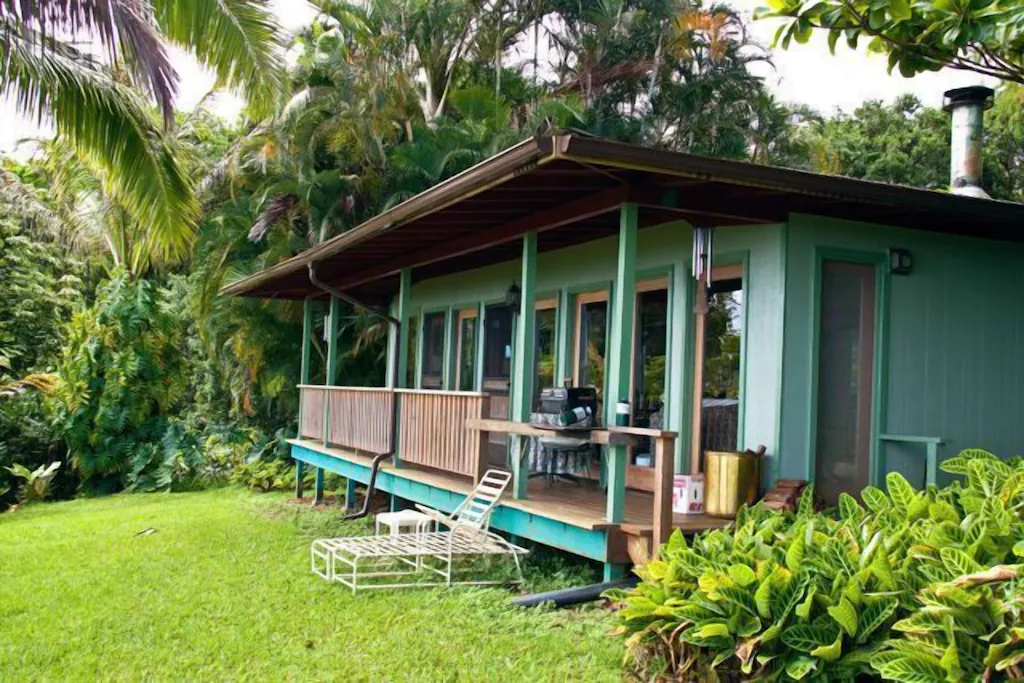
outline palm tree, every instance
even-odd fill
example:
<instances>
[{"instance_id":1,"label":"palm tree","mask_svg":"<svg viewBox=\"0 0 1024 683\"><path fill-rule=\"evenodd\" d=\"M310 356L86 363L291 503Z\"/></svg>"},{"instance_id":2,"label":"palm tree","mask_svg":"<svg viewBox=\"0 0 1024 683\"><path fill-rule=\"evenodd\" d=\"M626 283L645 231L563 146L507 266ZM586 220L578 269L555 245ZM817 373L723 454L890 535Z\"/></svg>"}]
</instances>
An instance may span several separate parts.
<instances>
[{"instance_id":1,"label":"palm tree","mask_svg":"<svg viewBox=\"0 0 1024 683\"><path fill-rule=\"evenodd\" d=\"M151 248L163 258L182 254L194 233L197 205L191 182L164 133L173 126L173 107L178 78L168 58L167 44L183 45L217 76L217 85L246 92L253 114L268 114L282 83L280 29L261 0L0 0L0 47L4 61L0 90L15 102L20 112L38 120L51 119L59 137L66 139L78 157L97 174L110 197L146 227ZM140 90L154 99L163 117L162 127ZM95 54L77 46L97 42Z\"/></svg>"}]
</instances>

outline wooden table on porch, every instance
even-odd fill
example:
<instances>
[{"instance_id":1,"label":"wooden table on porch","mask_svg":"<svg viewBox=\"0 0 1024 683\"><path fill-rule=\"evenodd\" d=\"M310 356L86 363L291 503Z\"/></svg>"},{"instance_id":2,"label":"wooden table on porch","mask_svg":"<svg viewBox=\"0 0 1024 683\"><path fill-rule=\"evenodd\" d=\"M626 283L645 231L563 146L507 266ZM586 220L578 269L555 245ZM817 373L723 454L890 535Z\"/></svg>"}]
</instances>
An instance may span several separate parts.
<instances>
[{"instance_id":1,"label":"wooden table on porch","mask_svg":"<svg viewBox=\"0 0 1024 683\"><path fill-rule=\"evenodd\" d=\"M585 431L543 429L525 423L496 419L469 418L466 422L467 429L485 432L496 432L527 437L564 437L583 440L600 445L636 447L642 438L649 438L654 442L653 512L652 549L656 549L668 539L674 528L681 528L684 533L692 533L706 529L726 526L731 520L714 518L703 515L682 516L679 524L675 523L672 507L672 498L674 467L674 443L677 436L676 432L634 427L610 427ZM628 532L627 525L622 525L624 531Z\"/></svg>"}]
</instances>

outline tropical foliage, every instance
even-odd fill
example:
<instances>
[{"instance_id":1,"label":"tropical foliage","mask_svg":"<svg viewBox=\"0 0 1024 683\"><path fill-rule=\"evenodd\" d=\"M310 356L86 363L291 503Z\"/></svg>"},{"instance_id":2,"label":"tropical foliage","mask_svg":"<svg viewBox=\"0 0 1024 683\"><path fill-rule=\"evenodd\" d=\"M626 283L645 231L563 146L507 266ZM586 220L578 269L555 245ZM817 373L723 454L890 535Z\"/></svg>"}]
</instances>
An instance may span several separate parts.
<instances>
[{"instance_id":1,"label":"tropical foliage","mask_svg":"<svg viewBox=\"0 0 1024 683\"><path fill-rule=\"evenodd\" d=\"M812 488L805 491L796 514L780 514L758 506L742 510L731 529L706 532L688 543L678 531L661 550L660 557L639 570L642 581L635 590L611 592L624 605L617 614L621 632L628 637L627 662L641 677L670 676L685 680L716 676L725 680L851 680L871 673L895 681L992 680L1024 662L1017 616L1020 610L1019 563L1024 549L1024 460L1005 462L984 451L968 450L942 464L945 471L966 477L949 486L916 491L898 472L887 475L887 492L869 486L859 500L843 492L838 509L823 513L814 510Z\"/></svg>"},{"instance_id":2,"label":"tropical foliage","mask_svg":"<svg viewBox=\"0 0 1024 683\"><path fill-rule=\"evenodd\" d=\"M302 315L301 304L219 297L221 287L324 241L524 138L563 129L664 148L942 189L949 171L946 115L909 97L827 117L776 101L750 67L771 58L768 50L752 41L740 16L726 6L700 0L476 3L472 1L316 0L317 19L288 39L261 0L34 2L0 4L5 25L0 48L11 53L2 83L27 112L52 115L57 138L38 142L31 158L4 159L0 167L0 328L0 444L0 507L15 502L18 483L6 468L63 462L51 485L54 497L85 490L182 488L230 479L269 489L292 484L279 436L294 432L298 375L295 346ZM1024 189L1020 89L1006 86L989 114L985 187L994 197L1020 200ZM216 74L217 86L240 91L248 103L241 122L228 126L200 105L189 115L172 111L176 79L165 58L170 45L185 46ZM378 385L384 377L385 325L343 306L338 381ZM722 351L708 374L714 395L734 395L739 342L725 306L709 343ZM314 312L312 378L323 377L325 349L321 309ZM95 54L80 54L74 41L88 30L97 35ZM54 392L21 391L32 383Z\"/></svg>"},{"instance_id":3,"label":"tropical foliage","mask_svg":"<svg viewBox=\"0 0 1024 683\"><path fill-rule=\"evenodd\" d=\"M806 43L814 29L826 30L831 50L842 39L852 48L857 48L862 39L866 41L868 51L888 54L889 70L898 69L902 75L909 77L919 73L949 67L1024 84L1024 6L1014 0L768 0L769 9L765 16L784 17L790 20L779 29L775 40L787 49L793 39L800 43Z\"/></svg>"}]
</instances>

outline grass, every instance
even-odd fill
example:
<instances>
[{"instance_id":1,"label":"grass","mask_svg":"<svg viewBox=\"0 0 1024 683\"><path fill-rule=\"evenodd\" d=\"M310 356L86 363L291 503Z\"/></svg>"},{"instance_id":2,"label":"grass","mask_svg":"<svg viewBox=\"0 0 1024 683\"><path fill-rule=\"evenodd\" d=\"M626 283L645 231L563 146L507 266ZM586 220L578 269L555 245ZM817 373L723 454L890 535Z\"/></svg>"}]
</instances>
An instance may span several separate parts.
<instances>
[{"instance_id":1,"label":"grass","mask_svg":"<svg viewBox=\"0 0 1024 683\"><path fill-rule=\"evenodd\" d=\"M600 610L556 611L513 609L507 590L466 588L351 594L339 585L329 585L309 573L308 541L323 532L364 533L365 523L339 523L336 514L285 505L281 496L259 496L232 488L194 493L131 495L32 506L0 517L0 680L179 680L183 679L397 681L620 680L621 643L608 636L608 616ZM529 575L535 585L581 578L576 568L546 561L546 572L534 568ZM135 536L148 527L157 529L151 535Z\"/></svg>"}]
</instances>

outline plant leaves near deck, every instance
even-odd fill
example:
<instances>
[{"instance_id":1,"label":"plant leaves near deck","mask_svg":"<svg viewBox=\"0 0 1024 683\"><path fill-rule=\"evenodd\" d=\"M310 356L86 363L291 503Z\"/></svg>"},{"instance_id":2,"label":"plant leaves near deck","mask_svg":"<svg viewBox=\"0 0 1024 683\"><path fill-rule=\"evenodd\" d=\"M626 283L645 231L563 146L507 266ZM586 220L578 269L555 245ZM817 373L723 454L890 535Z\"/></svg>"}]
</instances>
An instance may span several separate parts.
<instances>
[{"instance_id":1,"label":"plant leaves near deck","mask_svg":"<svg viewBox=\"0 0 1024 683\"><path fill-rule=\"evenodd\" d=\"M910 508L917 493L900 472L889 472L886 477L886 483L889 494L893 501L901 510L906 511Z\"/></svg>"},{"instance_id":2,"label":"plant leaves near deck","mask_svg":"<svg viewBox=\"0 0 1024 683\"><path fill-rule=\"evenodd\" d=\"M858 615L856 609L848 598L843 597L838 604L828 608L828 613L849 636L856 636L858 627Z\"/></svg>"},{"instance_id":3,"label":"plant leaves near deck","mask_svg":"<svg viewBox=\"0 0 1024 683\"><path fill-rule=\"evenodd\" d=\"M832 639L826 630L807 624L797 624L783 631L782 640L786 645L796 650L809 653L821 646L830 644Z\"/></svg>"},{"instance_id":4,"label":"plant leaves near deck","mask_svg":"<svg viewBox=\"0 0 1024 683\"><path fill-rule=\"evenodd\" d=\"M794 680L801 680L817 669L817 660L812 657L804 656L793 656L786 662L785 673Z\"/></svg>"}]
</instances>

